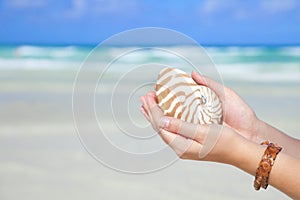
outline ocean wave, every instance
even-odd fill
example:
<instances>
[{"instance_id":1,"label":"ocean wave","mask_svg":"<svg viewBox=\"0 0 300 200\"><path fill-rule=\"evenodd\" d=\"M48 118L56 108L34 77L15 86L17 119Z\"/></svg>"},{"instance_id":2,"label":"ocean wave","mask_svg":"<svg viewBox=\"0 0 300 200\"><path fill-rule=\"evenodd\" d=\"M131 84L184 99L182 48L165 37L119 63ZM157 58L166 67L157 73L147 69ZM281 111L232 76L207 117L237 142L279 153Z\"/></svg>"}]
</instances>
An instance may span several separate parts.
<instances>
[{"instance_id":1,"label":"ocean wave","mask_svg":"<svg viewBox=\"0 0 300 200\"><path fill-rule=\"evenodd\" d=\"M224 55L231 56L238 56L243 55L250 56L262 54L266 51L265 47L245 47L231 46L229 47L207 47L205 48L208 53L213 55L216 56Z\"/></svg>"},{"instance_id":2,"label":"ocean wave","mask_svg":"<svg viewBox=\"0 0 300 200\"><path fill-rule=\"evenodd\" d=\"M18 70L22 69L29 70L51 70L70 69L78 69L81 64L81 62L71 61L63 61L47 59L6 59L0 58L0 69L9 70Z\"/></svg>"},{"instance_id":3,"label":"ocean wave","mask_svg":"<svg viewBox=\"0 0 300 200\"><path fill-rule=\"evenodd\" d=\"M238 64L229 64L217 65L217 69L222 77L227 80L249 81L260 82L279 82L277 81L284 82L300 82L300 63L287 63L283 64L277 63L271 63L267 64L263 63L247 64L242 64L236 63Z\"/></svg>"},{"instance_id":4,"label":"ocean wave","mask_svg":"<svg viewBox=\"0 0 300 200\"><path fill-rule=\"evenodd\" d=\"M282 47L281 50L282 52L280 53L287 55L295 56L300 57L300 47L296 47L298 46L294 47Z\"/></svg>"},{"instance_id":5,"label":"ocean wave","mask_svg":"<svg viewBox=\"0 0 300 200\"><path fill-rule=\"evenodd\" d=\"M58 47L53 47L35 46L23 45L25 46L7 47L1 47L0 50L0 57L3 58L30 58L43 59L47 58L52 59L58 59L63 60L61 59L67 60L74 59L76 60L85 58L91 50L91 49L87 48L74 46Z\"/></svg>"},{"instance_id":6,"label":"ocean wave","mask_svg":"<svg viewBox=\"0 0 300 200\"><path fill-rule=\"evenodd\" d=\"M300 62L300 47L208 47L206 50L213 60L217 63L251 63L262 62L266 63L277 62L283 63L294 62Z\"/></svg>"},{"instance_id":7,"label":"ocean wave","mask_svg":"<svg viewBox=\"0 0 300 200\"><path fill-rule=\"evenodd\" d=\"M124 47L120 48L116 47L97 48L78 46L55 47L39 46L0 46L0 69L11 70L23 69L28 70L59 70L61 69L78 70L83 62L93 62L93 66L102 66L106 67L111 64L111 71L121 73L135 66L154 63L174 67L184 67L189 64L179 56L180 54L185 55L187 54L193 58L202 59L198 54L197 47L191 47L187 46L183 47L167 47L168 51L164 51L162 46L161 49L155 49L132 47ZM231 80L270 81L286 81L300 82L300 47L208 47L204 48L208 54L216 64L221 75ZM93 49L93 55L87 58L87 57Z\"/></svg>"}]
</instances>

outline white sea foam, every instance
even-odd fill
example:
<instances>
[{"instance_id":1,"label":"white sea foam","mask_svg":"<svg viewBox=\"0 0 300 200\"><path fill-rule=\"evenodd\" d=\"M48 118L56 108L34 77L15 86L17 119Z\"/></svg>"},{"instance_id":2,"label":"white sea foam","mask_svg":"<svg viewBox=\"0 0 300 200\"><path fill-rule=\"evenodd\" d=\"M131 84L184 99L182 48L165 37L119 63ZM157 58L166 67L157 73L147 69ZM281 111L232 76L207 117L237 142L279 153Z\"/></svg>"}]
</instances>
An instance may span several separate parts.
<instances>
[{"instance_id":1,"label":"white sea foam","mask_svg":"<svg viewBox=\"0 0 300 200\"><path fill-rule=\"evenodd\" d=\"M238 64L231 64L217 65L217 68L222 77L231 80L247 81L264 82L278 82L276 81L285 82L300 82L300 63L286 63L282 64L274 63L262 63L242 64L236 63Z\"/></svg>"},{"instance_id":2,"label":"white sea foam","mask_svg":"<svg viewBox=\"0 0 300 200\"><path fill-rule=\"evenodd\" d=\"M281 48L282 53L287 55L300 57L300 47L285 47Z\"/></svg>"},{"instance_id":3,"label":"white sea foam","mask_svg":"<svg viewBox=\"0 0 300 200\"><path fill-rule=\"evenodd\" d=\"M215 56L219 56L223 55L230 56L239 56L244 55L251 56L260 54L264 52L264 47L241 47L234 46L230 47L209 47L205 48L209 54L211 54Z\"/></svg>"},{"instance_id":4,"label":"white sea foam","mask_svg":"<svg viewBox=\"0 0 300 200\"><path fill-rule=\"evenodd\" d=\"M14 48L11 57L18 58L43 58L56 59L60 59L64 58L67 59L71 59L82 58L86 56L90 50L85 48L72 46L60 47L54 47L34 46L19 46ZM0 56L1 58L1 53Z\"/></svg>"},{"instance_id":5,"label":"white sea foam","mask_svg":"<svg viewBox=\"0 0 300 200\"><path fill-rule=\"evenodd\" d=\"M22 69L29 70L57 70L70 69L74 69L79 68L80 64L80 62L70 61L63 61L47 59L6 59L0 58L0 69L11 70L18 70Z\"/></svg>"},{"instance_id":6,"label":"white sea foam","mask_svg":"<svg viewBox=\"0 0 300 200\"><path fill-rule=\"evenodd\" d=\"M222 77L232 80L264 81L265 82L277 81L296 82L300 82L300 47L295 46L291 47L240 47L235 46L231 47L205 47L208 54L217 65L217 69ZM10 47L0 46L0 69L5 70L16 70L20 69L29 70L58 70L63 69L78 70L88 55L94 48L90 47L75 46L59 47L35 46L24 46ZM108 47L95 49L93 52L93 56L88 58L87 61L92 61L96 67L109 67L108 72L118 72L122 73L140 65L149 64L153 63L186 69L188 63L179 56L187 54L193 58L202 59L194 47L185 46L167 47L166 48L154 49L135 47ZM171 54L173 50L176 54ZM167 49L171 51L162 50Z\"/></svg>"}]
</instances>

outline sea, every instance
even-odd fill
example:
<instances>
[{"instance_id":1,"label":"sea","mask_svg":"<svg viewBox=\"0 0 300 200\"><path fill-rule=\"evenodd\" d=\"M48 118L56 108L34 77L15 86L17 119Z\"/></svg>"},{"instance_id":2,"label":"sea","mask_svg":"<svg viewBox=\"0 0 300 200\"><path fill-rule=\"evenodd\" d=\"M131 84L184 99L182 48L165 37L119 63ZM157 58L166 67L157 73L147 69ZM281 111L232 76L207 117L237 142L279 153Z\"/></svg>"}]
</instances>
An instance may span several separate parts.
<instances>
[{"instance_id":1,"label":"sea","mask_svg":"<svg viewBox=\"0 0 300 200\"><path fill-rule=\"evenodd\" d=\"M229 46L204 46L203 48L214 63L221 76L233 80L263 82L300 82L300 46L268 46L264 45L260 46ZM87 57L91 52L95 52L95 46L42 46L26 45L14 46L0 46L0 70L65 70L78 70ZM163 53L147 51L143 51L130 56L126 59L120 59L118 63L120 67L115 69L121 71L125 69L129 69L132 62L146 63L149 62L171 61L173 57ZM120 52L124 52L126 47L106 47L104 48L97 48L99 56L100 54L103 61L109 63ZM184 47L174 47L182 51L189 51L192 49ZM127 51L133 48L127 47ZM176 63L172 62L171 63L176 66Z\"/></svg>"}]
</instances>

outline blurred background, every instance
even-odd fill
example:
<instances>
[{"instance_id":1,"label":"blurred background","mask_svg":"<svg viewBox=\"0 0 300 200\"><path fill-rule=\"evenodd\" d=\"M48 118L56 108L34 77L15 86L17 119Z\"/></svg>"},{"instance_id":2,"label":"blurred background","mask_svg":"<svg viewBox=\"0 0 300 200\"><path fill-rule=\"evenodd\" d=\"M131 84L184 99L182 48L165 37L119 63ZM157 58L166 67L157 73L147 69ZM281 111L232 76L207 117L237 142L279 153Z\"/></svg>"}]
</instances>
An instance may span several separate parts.
<instances>
[{"instance_id":1,"label":"blurred background","mask_svg":"<svg viewBox=\"0 0 300 200\"><path fill-rule=\"evenodd\" d=\"M202 45L215 64L224 84L236 90L256 112L257 116L294 137L300 137L300 128L298 111L300 106L300 2L296 0L263 0L245 1L231 0L227 1L215 0L182 1L176 0L157 1L151 0L63 0L59 1L49 0L0 0L0 199L74 199L228 199L288 199L285 195L270 186L267 191L256 192L252 187L253 177L242 172L233 167L219 164L188 161L178 161L169 167L158 172L141 175L124 174L110 169L100 164L86 152L76 134L72 113L72 93L74 80L81 65L93 48L113 35L129 29L145 27L160 27L173 29L187 35ZM114 59L116 53L130 47L109 47L99 53L108 61ZM172 59L163 55L145 54L136 58L145 62L161 60L172 63ZM119 63L126 69L130 69L130 62ZM187 53L192 49L185 47L176 47ZM112 80L109 84L115 84Z\"/></svg>"}]
</instances>

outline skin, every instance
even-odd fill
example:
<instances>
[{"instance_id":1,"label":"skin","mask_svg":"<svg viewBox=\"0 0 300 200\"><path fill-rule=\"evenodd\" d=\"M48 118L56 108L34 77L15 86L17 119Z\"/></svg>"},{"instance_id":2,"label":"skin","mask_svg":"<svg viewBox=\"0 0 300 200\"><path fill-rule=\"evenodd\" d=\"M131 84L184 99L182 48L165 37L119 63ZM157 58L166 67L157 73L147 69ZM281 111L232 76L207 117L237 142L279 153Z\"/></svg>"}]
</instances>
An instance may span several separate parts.
<instances>
[{"instance_id":1,"label":"skin","mask_svg":"<svg viewBox=\"0 0 300 200\"><path fill-rule=\"evenodd\" d=\"M242 98L231 89L226 87L215 81L207 77L202 76L193 71L192 77L196 83L200 85L204 85L210 88L215 91L222 102L222 106L224 113L224 122L233 129L245 138L258 144L266 140L269 140L282 146L285 153L300 159L300 154L298 153L300 150L300 140L291 137L279 130L259 119L254 112L247 103L244 102Z\"/></svg>"},{"instance_id":2,"label":"skin","mask_svg":"<svg viewBox=\"0 0 300 200\"><path fill-rule=\"evenodd\" d=\"M164 116L162 111L157 104L156 93L151 91L140 98L142 104L141 111L145 117L151 124L154 130L156 130L164 141L171 147L180 158L185 159L217 162L229 164L239 168L252 175L255 175L256 170L266 147L259 144L262 140L269 140L274 143L278 143L283 147L283 151L278 154L274 165L270 174L269 184L275 187L294 199L300 199L300 162L298 153L300 150L300 145L299 140L292 138L273 127L258 119L252 109L232 90L208 78L193 72L192 77L198 84L205 85L209 87L216 92L222 102L224 114L224 125L219 125L215 124L207 125L191 124L178 119ZM201 158L200 153L207 150L207 146L206 139L212 135L217 135L216 141L205 156Z\"/></svg>"}]
</instances>

